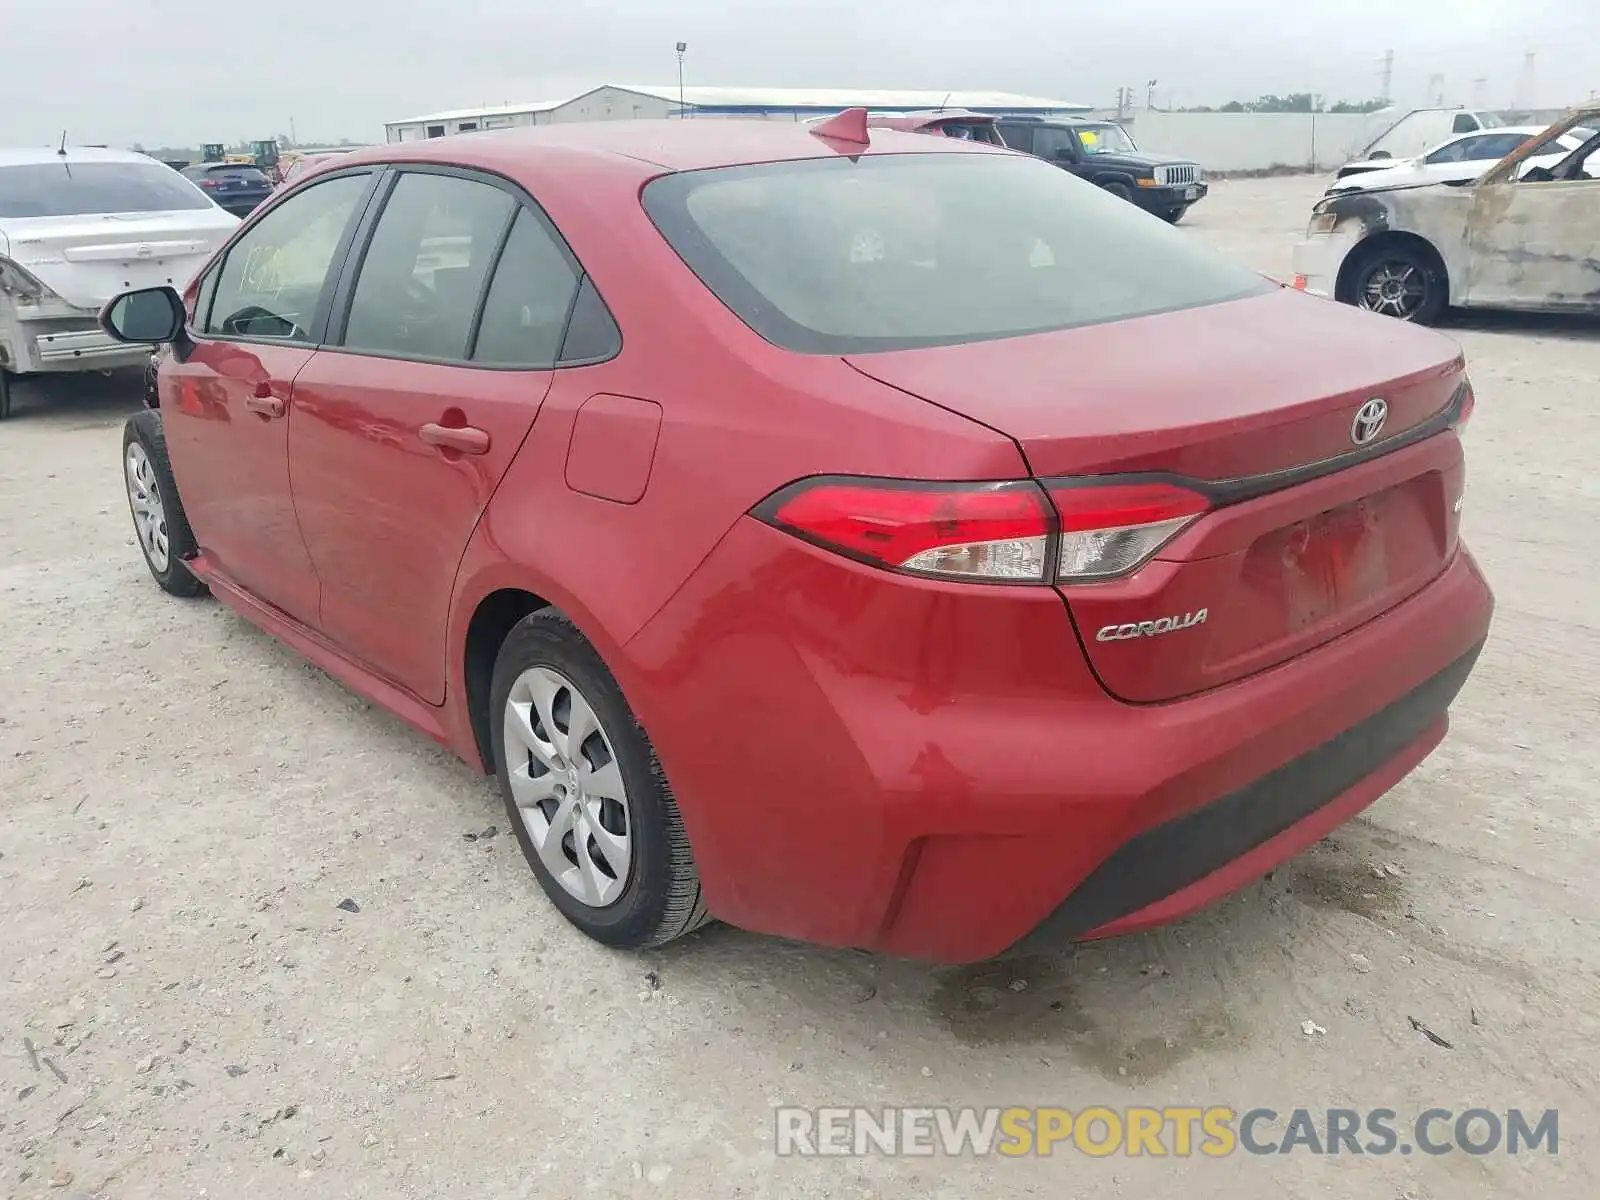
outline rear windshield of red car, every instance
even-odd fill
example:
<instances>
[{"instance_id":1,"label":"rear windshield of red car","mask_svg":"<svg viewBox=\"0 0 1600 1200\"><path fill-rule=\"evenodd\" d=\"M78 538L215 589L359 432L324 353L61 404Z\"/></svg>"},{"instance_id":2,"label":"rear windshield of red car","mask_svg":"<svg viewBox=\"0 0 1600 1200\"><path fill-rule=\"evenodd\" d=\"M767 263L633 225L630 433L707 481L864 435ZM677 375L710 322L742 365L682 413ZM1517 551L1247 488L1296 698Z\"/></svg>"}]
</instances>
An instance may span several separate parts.
<instances>
[{"instance_id":1,"label":"rear windshield of red car","mask_svg":"<svg viewBox=\"0 0 1600 1200\"><path fill-rule=\"evenodd\" d=\"M1221 258L1160 218L1042 161L1013 155L944 153L829 158L684 172L657 178L643 190L644 207L667 241L725 305L762 337L779 346L806 353L838 354L965 343L1096 324L1228 301L1272 289L1262 276Z\"/></svg>"}]
</instances>

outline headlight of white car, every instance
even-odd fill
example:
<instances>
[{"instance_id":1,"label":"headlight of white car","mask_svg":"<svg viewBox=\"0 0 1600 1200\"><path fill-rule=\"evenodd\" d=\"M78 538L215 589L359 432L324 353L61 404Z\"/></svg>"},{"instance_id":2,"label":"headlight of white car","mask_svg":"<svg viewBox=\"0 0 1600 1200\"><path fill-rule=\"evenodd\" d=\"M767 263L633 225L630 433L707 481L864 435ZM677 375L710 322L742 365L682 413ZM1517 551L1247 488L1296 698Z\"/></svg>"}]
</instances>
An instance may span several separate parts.
<instances>
[{"instance_id":1,"label":"headlight of white car","mask_svg":"<svg viewBox=\"0 0 1600 1200\"><path fill-rule=\"evenodd\" d=\"M1332 233L1337 223L1338 218L1331 204L1325 200L1314 206L1308 227L1307 237L1324 236Z\"/></svg>"}]
</instances>

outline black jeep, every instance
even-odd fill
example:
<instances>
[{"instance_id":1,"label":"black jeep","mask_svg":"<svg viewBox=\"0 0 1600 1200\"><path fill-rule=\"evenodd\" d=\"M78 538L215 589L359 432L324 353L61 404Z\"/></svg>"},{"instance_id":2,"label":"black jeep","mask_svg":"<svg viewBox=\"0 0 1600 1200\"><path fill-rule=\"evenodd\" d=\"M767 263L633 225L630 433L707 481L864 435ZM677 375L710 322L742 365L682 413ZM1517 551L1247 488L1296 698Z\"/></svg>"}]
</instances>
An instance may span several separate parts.
<instances>
[{"instance_id":1,"label":"black jeep","mask_svg":"<svg viewBox=\"0 0 1600 1200\"><path fill-rule=\"evenodd\" d=\"M1192 205L1206 196L1208 190L1201 167L1191 160L1141 152L1127 131L1113 122L1066 118L1004 117L997 119L998 130L1007 145L1045 159L1169 221L1177 222Z\"/></svg>"}]
</instances>

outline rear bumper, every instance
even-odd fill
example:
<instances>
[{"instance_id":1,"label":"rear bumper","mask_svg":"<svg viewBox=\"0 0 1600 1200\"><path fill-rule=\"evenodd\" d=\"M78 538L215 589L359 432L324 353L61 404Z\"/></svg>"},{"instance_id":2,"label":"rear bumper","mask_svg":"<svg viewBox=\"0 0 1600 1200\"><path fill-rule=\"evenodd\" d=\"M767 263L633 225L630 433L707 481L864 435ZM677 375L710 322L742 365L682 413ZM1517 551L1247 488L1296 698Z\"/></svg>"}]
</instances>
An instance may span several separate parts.
<instances>
[{"instance_id":1,"label":"rear bumper","mask_svg":"<svg viewBox=\"0 0 1600 1200\"><path fill-rule=\"evenodd\" d=\"M212 199L219 207L232 214L242 218L252 212L270 197L271 191L254 194L240 195L212 195Z\"/></svg>"},{"instance_id":2,"label":"rear bumper","mask_svg":"<svg viewBox=\"0 0 1600 1200\"><path fill-rule=\"evenodd\" d=\"M0 366L15 374L51 373L110 369L143 364L149 357L150 347L117 342L100 329L97 315L80 310L65 310L76 315L23 316L18 309L0 302Z\"/></svg>"},{"instance_id":3,"label":"rear bumper","mask_svg":"<svg viewBox=\"0 0 1600 1200\"><path fill-rule=\"evenodd\" d=\"M1363 721L1246 786L1129 838L1084 880L1016 949L1043 949L1076 938L1129 932L1162 923L1197 909L1259 875L1321 837L1389 789L1436 747L1446 732L1447 710L1469 675L1482 648L1482 642L1432 678Z\"/></svg>"},{"instance_id":4,"label":"rear bumper","mask_svg":"<svg viewBox=\"0 0 1600 1200\"><path fill-rule=\"evenodd\" d=\"M1062 603L1048 591L914 583L834 558L747 519L738 524L681 592L630 642L618 676L655 743L691 836L711 912L740 927L952 963L994 957L1036 930L1041 941L1121 932L1180 917L1269 869L1392 787L1443 738L1447 709L1489 628L1493 596L1465 550L1423 591L1353 631L1277 667L1174 703L1134 705L1112 699L1090 673Z\"/></svg>"}]
</instances>

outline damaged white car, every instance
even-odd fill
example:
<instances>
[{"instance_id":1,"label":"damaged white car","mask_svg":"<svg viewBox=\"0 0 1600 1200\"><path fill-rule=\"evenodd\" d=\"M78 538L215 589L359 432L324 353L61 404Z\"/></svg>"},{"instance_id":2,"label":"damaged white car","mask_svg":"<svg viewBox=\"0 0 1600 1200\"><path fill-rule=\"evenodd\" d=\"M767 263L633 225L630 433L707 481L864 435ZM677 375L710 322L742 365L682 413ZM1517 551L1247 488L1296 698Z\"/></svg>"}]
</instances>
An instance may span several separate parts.
<instances>
[{"instance_id":1,"label":"damaged white car","mask_svg":"<svg viewBox=\"0 0 1600 1200\"><path fill-rule=\"evenodd\" d=\"M1474 181L1379 188L1326 197L1315 205L1305 240L1295 250L1294 287L1409 321L1432 324L1451 306L1600 314L1600 134L1591 132L1600 121L1600 107L1590 106L1572 111ZM1590 136L1554 164L1523 168L1523 161L1555 139L1581 126Z\"/></svg>"},{"instance_id":2,"label":"damaged white car","mask_svg":"<svg viewBox=\"0 0 1600 1200\"><path fill-rule=\"evenodd\" d=\"M101 330L98 309L118 293L143 286L169 285L181 290L239 225L238 218L222 210L180 173L139 153L65 146L59 148L0 150L0 420L11 414L11 380L22 375L117 368L142 364L149 350L117 343Z\"/></svg>"}]
</instances>

